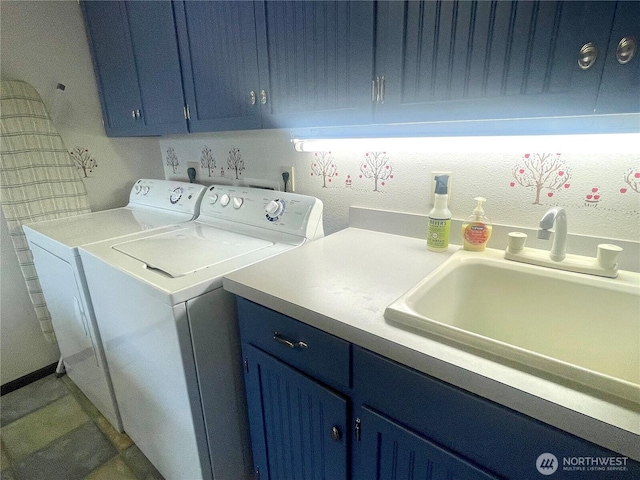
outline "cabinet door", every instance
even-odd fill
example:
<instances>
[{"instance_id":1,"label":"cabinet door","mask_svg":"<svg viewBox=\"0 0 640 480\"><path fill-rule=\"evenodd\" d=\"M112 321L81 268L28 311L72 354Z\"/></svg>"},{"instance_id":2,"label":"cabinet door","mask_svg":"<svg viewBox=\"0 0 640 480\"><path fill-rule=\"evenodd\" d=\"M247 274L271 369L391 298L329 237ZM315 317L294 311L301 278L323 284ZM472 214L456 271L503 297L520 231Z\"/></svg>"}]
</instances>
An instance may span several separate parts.
<instances>
[{"instance_id":1,"label":"cabinet door","mask_svg":"<svg viewBox=\"0 0 640 480\"><path fill-rule=\"evenodd\" d=\"M601 51L607 45L615 8L615 2L551 1L493 1L453 2L443 1L379 2L376 75L385 77L384 103L376 106L375 121L425 121L518 118L593 114L604 61L599 57L589 69L581 69L578 63L579 53L584 44L593 43Z\"/></svg>"},{"instance_id":2,"label":"cabinet door","mask_svg":"<svg viewBox=\"0 0 640 480\"><path fill-rule=\"evenodd\" d=\"M267 128L352 124L370 122L372 109L371 86L373 64L374 2L364 1L277 1L256 2L256 21L260 56L260 87L265 95L262 106L263 126Z\"/></svg>"},{"instance_id":3,"label":"cabinet door","mask_svg":"<svg viewBox=\"0 0 640 480\"><path fill-rule=\"evenodd\" d=\"M640 1L619 1L617 5L613 29L606 55L604 71L596 109L596 113L617 113L640 112L640 48L638 44L640 40ZM629 60L629 53L635 41L635 52Z\"/></svg>"},{"instance_id":4,"label":"cabinet door","mask_svg":"<svg viewBox=\"0 0 640 480\"><path fill-rule=\"evenodd\" d=\"M347 421L347 401L341 396L252 346L244 344L243 348L246 364L245 377L255 470L259 470L260 480L321 480L338 480L347 478L347 440L345 436Z\"/></svg>"},{"instance_id":5,"label":"cabinet door","mask_svg":"<svg viewBox=\"0 0 640 480\"><path fill-rule=\"evenodd\" d=\"M190 115L189 128L192 132L249 129L261 128L259 95L258 66L254 9L253 2L241 1L219 1L211 2L187 1L174 4L179 36L184 88Z\"/></svg>"},{"instance_id":6,"label":"cabinet door","mask_svg":"<svg viewBox=\"0 0 640 480\"><path fill-rule=\"evenodd\" d=\"M353 459L354 463L353 474L354 480L367 480L371 479L388 480L403 480L420 479L445 480L452 479L481 480L498 479L472 464L440 447L427 439L414 433L389 419L365 407L360 407L354 413L358 427L353 449Z\"/></svg>"},{"instance_id":7,"label":"cabinet door","mask_svg":"<svg viewBox=\"0 0 640 480\"><path fill-rule=\"evenodd\" d=\"M172 8L170 2L130 2L86 1L83 5L103 112L106 134L110 136L140 136L187 132L176 35Z\"/></svg>"},{"instance_id":8,"label":"cabinet door","mask_svg":"<svg viewBox=\"0 0 640 480\"><path fill-rule=\"evenodd\" d=\"M137 70L140 92L142 99L141 121L144 126L143 134L156 135L174 133L187 133L187 127L184 109L185 104L182 88L182 83L173 9L170 2L126 2L130 33Z\"/></svg>"},{"instance_id":9,"label":"cabinet door","mask_svg":"<svg viewBox=\"0 0 640 480\"><path fill-rule=\"evenodd\" d=\"M93 55L94 68L101 102L106 133L110 136L135 129L138 124L135 114L136 110L142 109L142 105L135 63L124 2L86 1L82 3L90 44Z\"/></svg>"}]
</instances>

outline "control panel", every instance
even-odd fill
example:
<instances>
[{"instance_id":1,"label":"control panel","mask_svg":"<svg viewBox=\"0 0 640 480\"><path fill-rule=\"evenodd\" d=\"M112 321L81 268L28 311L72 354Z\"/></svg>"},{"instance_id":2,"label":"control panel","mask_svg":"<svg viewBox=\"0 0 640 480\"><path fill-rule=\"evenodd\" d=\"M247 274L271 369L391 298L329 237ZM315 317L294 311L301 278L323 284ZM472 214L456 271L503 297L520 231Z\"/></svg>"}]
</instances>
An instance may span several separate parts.
<instances>
[{"instance_id":1,"label":"control panel","mask_svg":"<svg viewBox=\"0 0 640 480\"><path fill-rule=\"evenodd\" d=\"M199 221L206 222L215 222L221 220L234 222L300 236L311 239L323 237L322 215L323 206L321 201L313 197L291 193L260 189L256 188L214 185L207 188L201 203Z\"/></svg>"},{"instance_id":2,"label":"control panel","mask_svg":"<svg viewBox=\"0 0 640 480\"><path fill-rule=\"evenodd\" d=\"M201 200L207 189L204 185L168 180L144 179L137 180L131 190L129 198L129 204L142 205L157 208L161 208L176 212L189 213L195 216L198 214Z\"/></svg>"}]
</instances>

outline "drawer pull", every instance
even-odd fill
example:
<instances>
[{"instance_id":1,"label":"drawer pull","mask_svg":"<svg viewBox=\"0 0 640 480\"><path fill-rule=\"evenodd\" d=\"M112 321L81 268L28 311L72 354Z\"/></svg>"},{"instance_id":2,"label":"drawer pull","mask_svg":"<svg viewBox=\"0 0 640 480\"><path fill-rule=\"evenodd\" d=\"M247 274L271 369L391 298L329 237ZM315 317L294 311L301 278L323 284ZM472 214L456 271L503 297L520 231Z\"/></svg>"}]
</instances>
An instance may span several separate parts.
<instances>
[{"instance_id":1,"label":"drawer pull","mask_svg":"<svg viewBox=\"0 0 640 480\"><path fill-rule=\"evenodd\" d=\"M286 346L293 349L296 348L308 348L308 346L305 342L301 341L297 341L297 342L290 340L283 336L278 332L274 330L273 339L277 342Z\"/></svg>"}]
</instances>

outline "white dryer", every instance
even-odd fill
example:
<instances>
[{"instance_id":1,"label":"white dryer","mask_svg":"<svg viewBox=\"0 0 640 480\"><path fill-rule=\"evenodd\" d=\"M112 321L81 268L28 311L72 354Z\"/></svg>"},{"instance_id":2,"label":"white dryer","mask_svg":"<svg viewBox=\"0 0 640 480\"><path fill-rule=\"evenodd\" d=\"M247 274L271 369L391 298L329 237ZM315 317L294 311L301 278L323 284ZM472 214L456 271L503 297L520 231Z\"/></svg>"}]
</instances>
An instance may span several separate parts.
<instances>
[{"instance_id":1,"label":"white dryer","mask_svg":"<svg viewBox=\"0 0 640 480\"><path fill-rule=\"evenodd\" d=\"M170 226L192 220L197 216L201 199L206 190L205 186L174 181L141 179L134 184L126 207L34 223L23 227L34 258L34 262L54 328L67 374L118 431L123 431L122 424L102 346L100 334L95 319L90 295L87 286L78 247L93 242L116 238L156 229L171 230Z\"/></svg>"},{"instance_id":2,"label":"white dryer","mask_svg":"<svg viewBox=\"0 0 640 480\"><path fill-rule=\"evenodd\" d=\"M238 328L234 296L222 289L222 278L226 274L323 236L321 202L314 198L295 194L241 187L211 186L204 197L198 219L170 232L153 233L129 241L103 242L83 247L81 253L125 430L166 479L200 479L233 480L248 479L252 473Z\"/></svg>"}]
</instances>

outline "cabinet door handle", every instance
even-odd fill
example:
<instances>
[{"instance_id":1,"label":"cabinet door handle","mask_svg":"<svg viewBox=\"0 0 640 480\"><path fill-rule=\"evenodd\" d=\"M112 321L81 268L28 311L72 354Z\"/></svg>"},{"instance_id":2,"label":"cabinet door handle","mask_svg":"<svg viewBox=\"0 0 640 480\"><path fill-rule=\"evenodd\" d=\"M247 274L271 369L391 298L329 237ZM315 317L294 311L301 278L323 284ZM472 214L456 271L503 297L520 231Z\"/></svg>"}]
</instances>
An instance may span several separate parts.
<instances>
[{"instance_id":1,"label":"cabinet door handle","mask_svg":"<svg viewBox=\"0 0 640 480\"><path fill-rule=\"evenodd\" d=\"M618 63L623 65L629 63L635 55L637 47L637 39L633 36L624 36L620 41L617 47L616 56Z\"/></svg>"},{"instance_id":2,"label":"cabinet door handle","mask_svg":"<svg viewBox=\"0 0 640 480\"><path fill-rule=\"evenodd\" d=\"M374 79L372 79L371 98L372 102L376 102L376 80Z\"/></svg>"},{"instance_id":3,"label":"cabinet door handle","mask_svg":"<svg viewBox=\"0 0 640 480\"><path fill-rule=\"evenodd\" d=\"M136 117L136 111L134 110L132 110L132 117L135 121Z\"/></svg>"},{"instance_id":4,"label":"cabinet door handle","mask_svg":"<svg viewBox=\"0 0 640 480\"><path fill-rule=\"evenodd\" d=\"M135 117L136 119L140 119L141 117L141 113L139 109L135 110Z\"/></svg>"},{"instance_id":5,"label":"cabinet door handle","mask_svg":"<svg viewBox=\"0 0 640 480\"><path fill-rule=\"evenodd\" d=\"M261 90L260 92L261 100L261 104L264 105L267 103L267 94L265 90Z\"/></svg>"},{"instance_id":6,"label":"cabinet door handle","mask_svg":"<svg viewBox=\"0 0 640 480\"><path fill-rule=\"evenodd\" d=\"M273 334L273 339L279 343L288 347L292 349L299 348L308 348L308 344L303 341L293 341L285 337L275 330Z\"/></svg>"},{"instance_id":7,"label":"cabinet door handle","mask_svg":"<svg viewBox=\"0 0 640 480\"><path fill-rule=\"evenodd\" d=\"M592 67L595 63L597 59L598 54L598 50L596 45L590 42L585 44L584 44L580 50L578 60L578 64L581 69L586 70Z\"/></svg>"},{"instance_id":8,"label":"cabinet door handle","mask_svg":"<svg viewBox=\"0 0 640 480\"><path fill-rule=\"evenodd\" d=\"M185 120L190 120L190 109L188 103L184 108L184 116Z\"/></svg>"},{"instance_id":9,"label":"cabinet door handle","mask_svg":"<svg viewBox=\"0 0 640 480\"><path fill-rule=\"evenodd\" d=\"M337 442L341 440L342 435L340 430L337 426L333 426L331 430L331 436L332 440Z\"/></svg>"},{"instance_id":10,"label":"cabinet door handle","mask_svg":"<svg viewBox=\"0 0 640 480\"><path fill-rule=\"evenodd\" d=\"M250 99L250 103L251 105L255 105L256 103L256 95L255 91L251 90L249 94Z\"/></svg>"},{"instance_id":11,"label":"cabinet door handle","mask_svg":"<svg viewBox=\"0 0 640 480\"><path fill-rule=\"evenodd\" d=\"M386 77L382 76L380 82L380 103L383 104L384 104L385 98L385 78Z\"/></svg>"}]
</instances>

